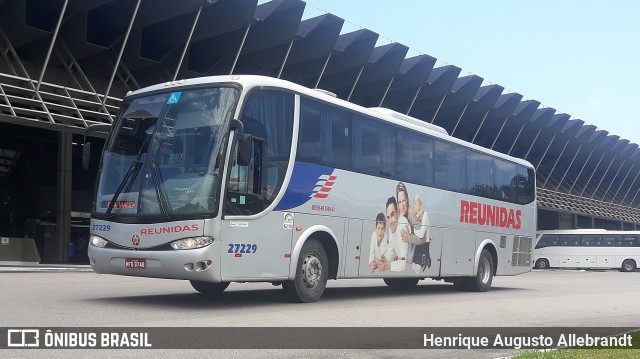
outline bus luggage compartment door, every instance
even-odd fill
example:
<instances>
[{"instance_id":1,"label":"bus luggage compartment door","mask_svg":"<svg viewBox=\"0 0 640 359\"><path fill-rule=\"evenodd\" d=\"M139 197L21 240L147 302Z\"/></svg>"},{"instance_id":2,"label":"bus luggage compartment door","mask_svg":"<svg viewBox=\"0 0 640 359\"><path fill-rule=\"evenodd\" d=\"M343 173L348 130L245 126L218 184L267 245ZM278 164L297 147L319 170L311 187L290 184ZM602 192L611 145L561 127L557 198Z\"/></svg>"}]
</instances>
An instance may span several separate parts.
<instances>
[{"instance_id":1,"label":"bus luggage compartment door","mask_svg":"<svg viewBox=\"0 0 640 359\"><path fill-rule=\"evenodd\" d=\"M475 232L462 230L444 229L444 232L442 248L441 273L442 276L455 276L459 275L466 276L473 276L476 240Z\"/></svg>"},{"instance_id":2,"label":"bus luggage compartment door","mask_svg":"<svg viewBox=\"0 0 640 359\"><path fill-rule=\"evenodd\" d=\"M591 268L596 266L596 261L597 255L583 255L581 256L577 256L576 265L576 267L583 268Z\"/></svg>"},{"instance_id":3,"label":"bus luggage compartment door","mask_svg":"<svg viewBox=\"0 0 640 359\"><path fill-rule=\"evenodd\" d=\"M616 266L615 260L615 256L603 256L599 255L598 257L597 255L597 260L596 267L603 268L615 268Z\"/></svg>"},{"instance_id":4,"label":"bus luggage compartment door","mask_svg":"<svg viewBox=\"0 0 640 359\"><path fill-rule=\"evenodd\" d=\"M351 219L346 222L347 227L344 243L343 253L346 253L342 257L345 278L358 278L360 266L363 270L368 269L368 263L369 253L366 251L362 251L363 245L362 241L363 237L363 220L355 219ZM367 220L368 228L375 228L375 223L371 226Z\"/></svg>"}]
</instances>

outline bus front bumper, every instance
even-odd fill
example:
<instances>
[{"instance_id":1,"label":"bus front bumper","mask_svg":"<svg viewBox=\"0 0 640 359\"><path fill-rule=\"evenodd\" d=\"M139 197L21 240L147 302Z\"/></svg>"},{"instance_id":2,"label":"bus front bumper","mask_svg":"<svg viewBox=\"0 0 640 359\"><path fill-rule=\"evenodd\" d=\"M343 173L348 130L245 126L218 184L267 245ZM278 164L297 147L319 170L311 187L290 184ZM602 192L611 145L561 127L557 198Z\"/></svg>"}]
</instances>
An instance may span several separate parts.
<instances>
[{"instance_id":1,"label":"bus front bumper","mask_svg":"<svg viewBox=\"0 0 640 359\"><path fill-rule=\"evenodd\" d=\"M88 254L93 271L100 274L111 274L144 277L219 282L221 281L219 264L219 260L214 256L215 250L213 245L202 248L187 250L149 251L106 248L100 248L89 245Z\"/></svg>"}]
</instances>

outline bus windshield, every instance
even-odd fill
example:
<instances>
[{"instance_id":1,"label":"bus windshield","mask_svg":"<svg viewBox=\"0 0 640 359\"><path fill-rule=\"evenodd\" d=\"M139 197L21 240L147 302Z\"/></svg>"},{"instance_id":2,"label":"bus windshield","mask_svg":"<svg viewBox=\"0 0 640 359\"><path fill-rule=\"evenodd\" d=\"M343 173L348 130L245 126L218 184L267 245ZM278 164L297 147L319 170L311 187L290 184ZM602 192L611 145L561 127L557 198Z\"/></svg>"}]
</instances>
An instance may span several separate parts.
<instances>
[{"instance_id":1,"label":"bus windshield","mask_svg":"<svg viewBox=\"0 0 640 359\"><path fill-rule=\"evenodd\" d=\"M110 215L158 215L165 216L203 214L215 212L219 202L221 170L225 140L233 110L236 104L239 90L227 87L186 90L137 98L124 102L121 113L114 126L114 131L105 149L94 211Z\"/></svg>"}]
</instances>

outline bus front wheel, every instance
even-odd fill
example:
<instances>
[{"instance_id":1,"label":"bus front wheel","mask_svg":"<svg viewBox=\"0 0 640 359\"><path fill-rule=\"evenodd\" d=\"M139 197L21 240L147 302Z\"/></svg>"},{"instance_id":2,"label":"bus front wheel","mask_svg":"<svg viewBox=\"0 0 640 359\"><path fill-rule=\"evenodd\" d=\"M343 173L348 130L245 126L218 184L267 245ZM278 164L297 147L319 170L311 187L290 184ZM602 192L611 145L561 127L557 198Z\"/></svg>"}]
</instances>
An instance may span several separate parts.
<instances>
[{"instance_id":1,"label":"bus front wheel","mask_svg":"<svg viewBox=\"0 0 640 359\"><path fill-rule=\"evenodd\" d=\"M631 272L635 270L636 268L636 264L634 260L630 259L625 259L627 260L624 260L621 267L621 271L626 272Z\"/></svg>"},{"instance_id":2,"label":"bus front wheel","mask_svg":"<svg viewBox=\"0 0 640 359\"><path fill-rule=\"evenodd\" d=\"M491 287L493 277L495 269L493 258L487 249L483 249L480 256L478 266L477 274L475 277L463 278L458 281L454 282L454 286L458 289L467 291L484 292L488 291Z\"/></svg>"},{"instance_id":3,"label":"bus front wheel","mask_svg":"<svg viewBox=\"0 0 640 359\"><path fill-rule=\"evenodd\" d=\"M229 286L230 282L223 282L217 283L211 282L195 281L191 280L190 282L193 288L197 291L203 294L210 295L217 295L221 293Z\"/></svg>"},{"instance_id":4,"label":"bus front wheel","mask_svg":"<svg viewBox=\"0 0 640 359\"><path fill-rule=\"evenodd\" d=\"M537 269L548 269L550 265L548 260L543 258L536 260L535 267Z\"/></svg>"},{"instance_id":5,"label":"bus front wheel","mask_svg":"<svg viewBox=\"0 0 640 359\"><path fill-rule=\"evenodd\" d=\"M294 280L282 282L282 285L285 293L292 301L297 302L309 303L318 301L321 297L325 289L329 273L329 266L326 252L321 243L314 239L310 239L303 245L296 268L296 274Z\"/></svg>"}]
</instances>

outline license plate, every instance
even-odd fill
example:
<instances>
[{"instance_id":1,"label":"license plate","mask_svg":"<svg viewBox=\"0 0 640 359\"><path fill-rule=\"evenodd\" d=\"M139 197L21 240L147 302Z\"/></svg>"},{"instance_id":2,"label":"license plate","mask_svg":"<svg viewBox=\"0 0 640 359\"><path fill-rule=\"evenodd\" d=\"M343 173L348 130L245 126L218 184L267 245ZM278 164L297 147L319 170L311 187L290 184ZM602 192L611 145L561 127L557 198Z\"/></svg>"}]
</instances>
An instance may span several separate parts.
<instances>
[{"instance_id":1,"label":"license plate","mask_svg":"<svg viewBox=\"0 0 640 359\"><path fill-rule=\"evenodd\" d=\"M125 258L125 267L127 268L142 269L146 268L146 259L142 258Z\"/></svg>"}]
</instances>

